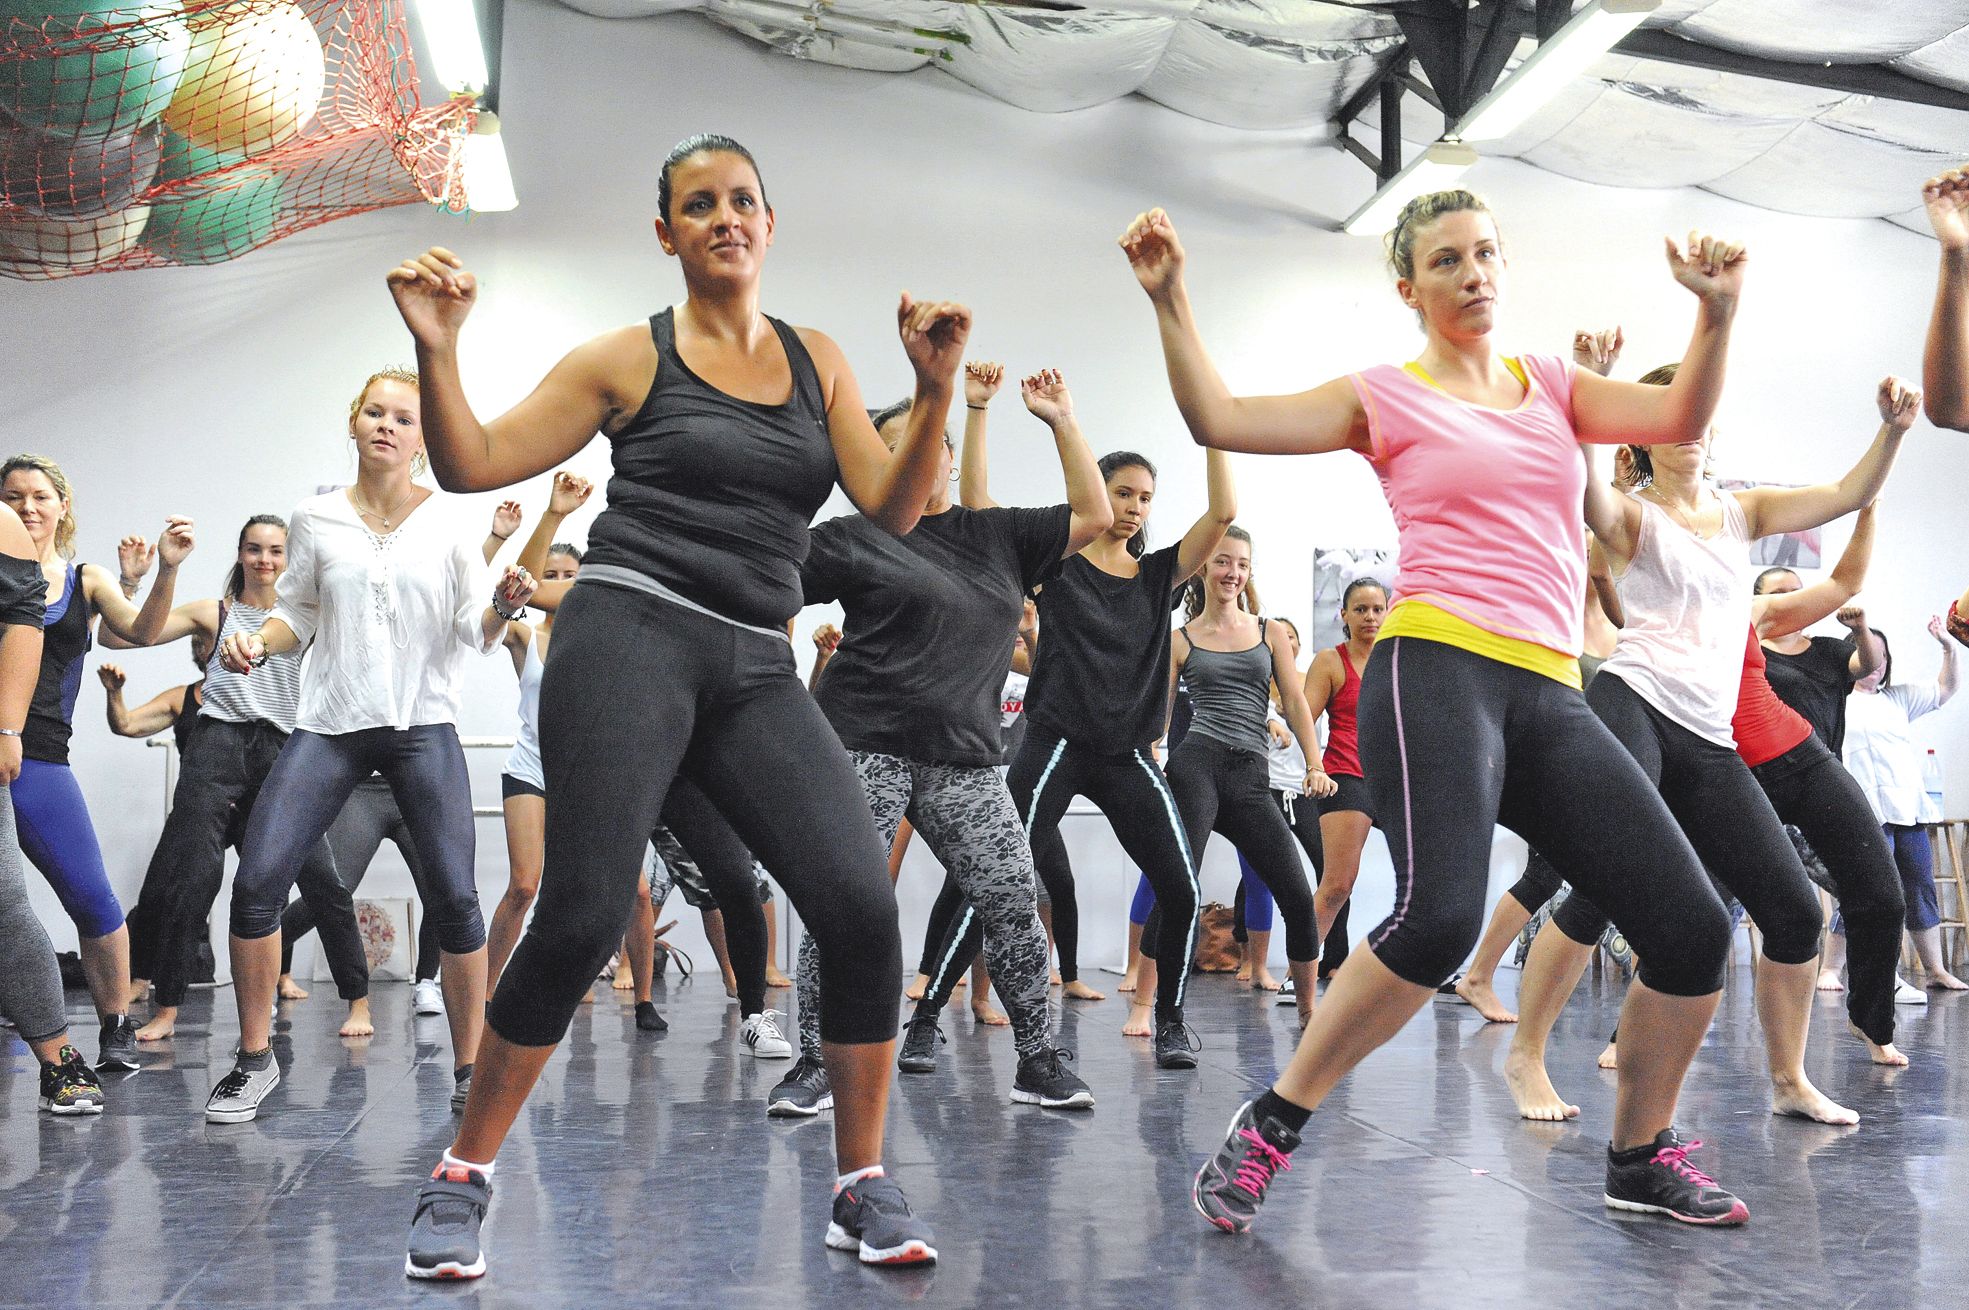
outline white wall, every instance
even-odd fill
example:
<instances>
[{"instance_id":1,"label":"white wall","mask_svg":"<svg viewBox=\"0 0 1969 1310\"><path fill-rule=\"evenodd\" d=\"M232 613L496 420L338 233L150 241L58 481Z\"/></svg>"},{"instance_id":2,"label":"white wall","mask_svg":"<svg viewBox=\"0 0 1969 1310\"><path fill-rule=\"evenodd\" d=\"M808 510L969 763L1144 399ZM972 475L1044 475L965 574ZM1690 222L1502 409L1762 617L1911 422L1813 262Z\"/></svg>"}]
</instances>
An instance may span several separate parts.
<instances>
[{"instance_id":1,"label":"white wall","mask_svg":"<svg viewBox=\"0 0 1969 1310\"><path fill-rule=\"evenodd\" d=\"M485 413L516 400L563 351L592 333L642 317L679 296L681 285L650 236L657 166L672 143L695 130L723 130L752 146L780 218L765 307L837 337L873 399L900 394L909 380L891 318L898 291L965 298L978 311L975 352L1019 369L1063 368L1096 449L1134 446L1163 465L1154 535L1166 541L1202 509L1201 464L1166 393L1151 316L1112 240L1139 209L1166 205L1189 246L1196 307L1224 375L1240 390L1294 390L1373 362L1409 358L1420 338L1392 292L1375 244L1331 230L1369 189L1358 162L1297 135L1223 130L1133 98L1069 116L1028 115L934 73L867 75L786 60L692 17L612 23L532 0L509 6L503 119L523 207L467 221L423 210L391 210L318 229L226 266L0 286L15 351L0 384L9 445L54 454L75 478L84 558L107 561L121 532L152 532L166 511L197 514L203 541L180 594L214 593L238 522L348 476L343 407L369 370L411 356L381 281L392 263L432 242L455 247L485 282L463 349L469 391ZM1792 482L1840 473L1875 431L1872 387L1885 372L1918 375L1935 246L1891 225L1788 218L1697 192L1626 192L1577 184L1513 162L1484 162L1468 179L1497 206L1513 264L1506 347L1563 353L1574 327L1624 324L1633 372L1681 354L1693 307L1662 266L1661 235L1701 224L1748 240L1755 258L1723 414L1725 471ZM1967 581L1955 505L1969 444L1920 425L1895 476L1868 600L1910 679L1936 666L1918 627ZM1238 462L1243 520L1254 532L1264 593L1283 614L1305 615L1315 544L1392 541L1392 523L1366 464L1355 457ZM74 756L119 890L132 898L161 823L160 755L107 734L93 677L85 685ZM1068 821L1084 892L1084 959L1118 957L1125 874L1112 841L1091 818ZM1009 391L994 410L995 494L1011 504L1061 496L1049 444ZM476 670L461 725L467 734L511 731L514 695L509 665L492 659ZM1952 810L1969 814L1969 730L1954 710L1926 721L1951 768ZM183 649L130 656L132 692L146 695L188 673ZM1370 926L1390 904L1385 862L1364 873L1355 923ZM498 824L481 824L480 880L488 899L504 885ZM935 890L933 876L907 876L902 893L911 935ZM474 762L478 798L496 798L496 757ZM1229 900L1225 854L1215 850L1205 892ZM597 442L576 464L592 476L606 473L607 447ZM405 886L389 856L371 886L382 894ZM56 937L72 936L50 897L36 896ZM530 509L544 502L539 482L519 490Z\"/></svg>"}]
</instances>

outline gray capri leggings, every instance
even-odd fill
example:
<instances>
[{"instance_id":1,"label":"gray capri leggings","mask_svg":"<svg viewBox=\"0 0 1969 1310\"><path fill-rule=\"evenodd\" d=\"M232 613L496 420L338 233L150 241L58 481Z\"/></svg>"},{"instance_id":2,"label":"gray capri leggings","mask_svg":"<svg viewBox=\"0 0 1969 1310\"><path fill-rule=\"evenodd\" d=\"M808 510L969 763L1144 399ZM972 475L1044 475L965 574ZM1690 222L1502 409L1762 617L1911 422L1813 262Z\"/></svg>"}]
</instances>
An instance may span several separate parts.
<instances>
[{"instance_id":1,"label":"gray capri leggings","mask_svg":"<svg viewBox=\"0 0 1969 1310\"><path fill-rule=\"evenodd\" d=\"M15 1026L24 1042L44 1042L61 1034L67 1027L62 984L50 939L28 903L24 874L24 861L18 841L10 790L0 786L0 1013Z\"/></svg>"},{"instance_id":2,"label":"gray capri leggings","mask_svg":"<svg viewBox=\"0 0 1969 1310\"><path fill-rule=\"evenodd\" d=\"M958 922L951 949L938 964L918 1012L936 1014L970 961L955 958L972 916L982 921L984 950L992 980L1011 1017L1016 1050L1022 1059L1049 1048L1046 941L1037 912L1036 876L1023 825L1003 775L996 768L930 764L877 752L849 751L884 845L891 845L905 814L969 901ZM822 996L820 954L811 937L803 934L798 963L799 1027L803 1054L820 1058Z\"/></svg>"}]
</instances>

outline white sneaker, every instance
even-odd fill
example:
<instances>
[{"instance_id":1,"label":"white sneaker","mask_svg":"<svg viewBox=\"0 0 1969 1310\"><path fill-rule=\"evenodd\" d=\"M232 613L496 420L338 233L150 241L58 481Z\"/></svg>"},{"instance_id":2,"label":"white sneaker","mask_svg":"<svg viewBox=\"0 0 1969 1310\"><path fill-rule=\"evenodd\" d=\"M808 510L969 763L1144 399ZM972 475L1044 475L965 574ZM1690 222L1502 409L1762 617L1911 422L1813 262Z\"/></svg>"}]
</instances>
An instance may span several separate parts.
<instances>
[{"instance_id":1,"label":"white sneaker","mask_svg":"<svg viewBox=\"0 0 1969 1310\"><path fill-rule=\"evenodd\" d=\"M777 1020L783 1016L778 1011L766 1010L748 1017L744 1021L739 1034L739 1040L755 1057L763 1059L789 1059L792 1054L791 1046L778 1027Z\"/></svg>"},{"instance_id":2,"label":"white sneaker","mask_svg":"<svg viewBox=\"0 0 1969 1310\"><path fill-rule=\"evenodd\" d=\"M441 1015L445 1013L445 1006L440 984L434 979L416 981L414 989L413 1004L414 1013L418 1015Z\"/></svg>"},{"instance_id":3,"label":"white sneaker","mask_svg":"<svg viewBox=\"0 0 1969 1310\"><path fill-rule=\"evenodd\" d=\"M253 1120L262 1101L280 1083L280 1073L277 1061L269 1059L265 1069L249 1070L235 1066L214 1088L209 1098L205 1113L206 1121L216 1123L238 1123Z\"/></svg>"},{"instance_id":4,"label":"white sneaker","mask_svg":"<svg viewBox=\"0 0 1969 1310\"><path fill-rule=\"evenodd\" d=\"M1929 1004L1930 999L1925 989L1916 988L1896 974L1895 1004L1900 1005L1924 1006Z\"/></svg>"}]
</instances>

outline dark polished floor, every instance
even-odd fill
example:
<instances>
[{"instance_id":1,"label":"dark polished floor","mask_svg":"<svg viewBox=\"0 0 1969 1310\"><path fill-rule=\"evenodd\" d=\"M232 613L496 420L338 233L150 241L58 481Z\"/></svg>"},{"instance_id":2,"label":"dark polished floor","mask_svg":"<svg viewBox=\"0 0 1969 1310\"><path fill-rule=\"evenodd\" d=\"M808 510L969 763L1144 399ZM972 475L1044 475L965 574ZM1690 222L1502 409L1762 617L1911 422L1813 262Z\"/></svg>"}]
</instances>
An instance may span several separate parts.
<instances>
[{"instance_id":1,"label":"dark polished floor","mask_svg":"<svg viewBox=\"0 0 1969 1310\"><path fill-rule=\"evenodd\" d=\"M1822 1000L1813 1025L1812 1077L1866 1119L1853 1131L1771 1118L1761 1043L1740 966L1690 1081L1679 1122L1712 1145L1699 1158L1751 1204L1753 1223L1738 1231L1700 1231L1607 1213L1598 1186L1614 1080L1593 1067L1614 1006L1589 980L1554 1038L1554 1078L1584 1109L1577 1126L1531 1126L1517 1120L1497 1071L1509 1035L1458 1004L1435 1003L1332 1096L1252 1235L1235 1240L1207 1228L1188 1204L1190 1172L1239 1104L1289 1052L1289 1015L1214 976L1197 982L1190 1013L1206 1044L1194 1073L1158 1072L1141 1044L1120 1039L1118 1000L1067 1009L1062 1034L1101 1101L1091 1114L1047 1113L1006 1103L1014 1059L1009 1032L956 1022L938 1074L904 1077L891 1109L888 1162L938 1229L943 1262L931 1272L874 1272L822 1246L831 1162L828 1121L768 1122L759 1098L785 1067L736 1053L734 1014L715 985L672 984L662 1001L673 1030L645 1037L609 992L583 1011L502 1155L488 1239L491 1275L473 1286L413 1286L399 1272L413 1188L451 1132L443 1019L410 1019L406 986L379 988L374 1040L338 1040L331 988L285 1008L276 1041L286 1079L255 1124L208 1127L198 1111L234 1032L228 991L195 994L177 1037L140 1073L113 1082L111 1112L88 1121L35 1113L32 1061L16 1041L0 1069L0 1303L9 1306L632 1306L1133 1306L1313 1307L1644 1306L1928 1307L1969 1305L1969 995L1899 1010L1912 1069L1892 1074L1869 1065L1832 1001Z\"/></svg>"}]
</instances>

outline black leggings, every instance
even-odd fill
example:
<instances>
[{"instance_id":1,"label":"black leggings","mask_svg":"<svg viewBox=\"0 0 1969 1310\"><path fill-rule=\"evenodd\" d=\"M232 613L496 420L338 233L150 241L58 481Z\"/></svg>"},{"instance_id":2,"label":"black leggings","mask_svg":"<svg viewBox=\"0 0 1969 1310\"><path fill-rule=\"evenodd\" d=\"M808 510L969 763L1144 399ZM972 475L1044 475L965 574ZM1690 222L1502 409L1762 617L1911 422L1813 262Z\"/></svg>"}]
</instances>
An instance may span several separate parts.
<instances>
[{"instance_id":1,"label":"black leggings","mask_svg":"<svg viewBox=\"0 0 1969 1310\"><path fill-rule=\"evenodd\" d=\"M1895 1029L1895 988L1905 897L1895 860L1873 810L1859 784L1815 734L1788 753L1751 770L1782 821L1797 826L1822 861L1833 882L1848 937L1849 988L1847 1001L1850 1020L1874 1043L1891 1044ZM1763 927L1753 906L1751 915Z\"/></svg>"},{"instance_id":2,"label":"black leggings","mask_svg":"<svg viewBox=\"0 0 1969 1310\"><path fill-rule=\"evenodd\" d=\"M1008 783L1025 825L1041 879L1058 875L1037 857L1043 842L1056 837L1060 820L1074 795L1085 795L1103 810L1126 854L1144 871L1165 917L1165 929L1155 942L1144 933L1143 950L1159 963L1156 1007L1159 1018L1179 1019L1196 938L1199 896L1196 874L1180 815L1163 772L1144 749L1107 757L1031 727L1010 768ZM1070 872L1063 883L1047 882L1054 909L1056 938L1060 931L1062 906L1070 895ZM1067 978L1066 959L1062 957L1062 977ZM967 957L957 967L968 968Z\"/></svg>"},{"instance_id":3,"label":"black leggings","mask_svg":"<svg viewBox=\"0 0 1969 1310\"><path fill-rule=\"evenodd\" d=\"M1524 875L1507 892L1529 913L1534 914L1557 894L1564 884L1564 878L1538 850L1531 849Z\"/></svg>"},{"instance_id":4,"label":"black leggings","mask_svg":"<svg viewBox=\"0 0 1969 1310\"><path fill-rule=\"evenodd\" d=\"M1171 756L1167 777L1181 816L1193 862L1199 873L1204 849L1213 830L1227 838L1248 861L1268 889L1285 924L1287 958L1293 962L1312 962L1318 958L1320 946L1311 890L1290 829L1270 787L1267 757L1257 752L1232 746L1193 729ZM1160 899L1143 929L1144 951L1161 937Z\"/></svg>"},{"instance_id":5,"label":"black leggings","mask_svg":"<svg viewBox=\"0 0 1969 1310\"><path fill-rule=\"evenodd\" d=\"M768 952L767 927L755 877L753 855L704 793L684 776L675 778L661 810L662 822L696 866L722 919L743 1016L760 1013L765 1007L765 975Z\"/></svg>"},{"instance_id":6,"label":"black leggings","mask_svg":"<svg viewBox=\"0 0 1969 1310\"><path fill-rule=\"evenodd\" d=\"M896 984L902 965L896 906L881 842L848 754L797 676L792 648L784 639L745 629L644 593L593 581L574 586L561 609L540 690L540 739L548 796L545 860L533 921L512 955L488 1010L488 1024L517 1046L551 1046L562 1038L579 1002L620 940L632 909L643 851L679 772L696 784L788 894L820 948L826 996L823 1036L830 1043L867 1044L892 1040L897 1030Z\"/></svg>"},{"instance_id":7,"label":"black leggings","mask_svg":"<svg viewBox=\"0 0 1969 1310\"><path fill-rule=\"evenodd\" d=\"M428 911L429 882L410 830L386 780L373 775L359 783L329 829L325 840L334 860L337 879L349 903L324 909L305 896L287 905L281 916L282 973L290 973L294 947L310 930L321 932L321 947L342 1000L350 1001L367 996L370 981L368 960L356 924L352 896L366 876L384 840L393 841L406 865L421 908L413 971L415 982L434 980L439 974L440 954L435 916Z\"/></svg>"},{"instance_id":8,"label":"black leggings","mask_svg":"<svg viewBox=\"0 0 1969 1310\"><path fill-rule=\"evenodd\" d=\"M1614 673L1602 672L1586 695L1588 703L1637 761L1700 858L1721 885L1740 900L1764 934L1763 955L1777 964L1798 965L1817 958L1824 917L1815 891L1767 796L1735 750L1703 739L1658 711ZM1598 942L1607 922L1577 872L1552 852L1554 864L1568 875L1576 890L1554 913L1554 923L1572 940L1585 945ZM1647 969L1648 951L1622 923L1622 929Z\"/></svg>"},{"instance_id":9,"label":"black leggings","mask_svg":"<svg viewBox=\"0 0 1969 1310\"><path fill-rule=\"evenodd\" d=\"M1384 966L1411 983L1434 988L1462 965L1479 938L1485 917L1493 824L1503 824L1552 859L1609 910L1638 953L1644 982L1665 995L1704 996L1720 991L1730 936L1730 922L1698 859L1642 768L1574 690L1553 679L1426 638L1392 637L1377 643L1364 674L1357 710L1360 746L1377 822L1387 837L1395 872L1395 909L1366 939Z\"/></svg>"}]
</instances>

